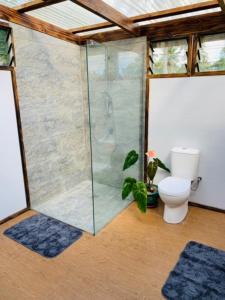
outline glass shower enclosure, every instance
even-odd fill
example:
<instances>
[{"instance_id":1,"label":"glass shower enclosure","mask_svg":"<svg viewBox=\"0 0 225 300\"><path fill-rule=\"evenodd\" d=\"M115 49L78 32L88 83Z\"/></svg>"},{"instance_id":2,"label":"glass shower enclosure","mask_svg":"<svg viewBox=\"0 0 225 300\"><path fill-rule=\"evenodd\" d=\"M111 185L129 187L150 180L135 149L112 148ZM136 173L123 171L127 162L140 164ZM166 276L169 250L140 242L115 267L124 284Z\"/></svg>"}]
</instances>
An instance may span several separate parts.
<instances>
[{"instance_id":1,"label":"glass shower enclosure","mask_svg":"<svg viewBox=\"0 0 225 300\"><path fill-rule=\"evenodd\" d=\"M37 211L93 234L98 232L127 206L132 202L132 197L122 201L121 194L121 188L125 177L130 176L137 178L142 178L143 172L144 130L146 55L147 43L145 38L136 38L100 44L92 42L81 48L81 82L71 77L73 68L69 64L61 74L62 86L67 86L68 81L74 80L77 89L82 82L82 97L74 99L74 91L57 89L57 94L54 86L55 72L52 72L52 80L48 84L48 97L42 105L51 108L46 122L46 110L42 112L36 111L32 114L35 121L36 131L32 130L32 139L36 145L30 153L35 149L35 154L30 157L31 164L37 166L32 171L31 208ZM127 171L122 171L123 163L127 153L134 149L141 155L139 161ZM53 120L51 129L52 135L48 135L43 129L44 122L49 123L48 119ZM39 131L45 137L40 145L37 142ZM39 164L40 153L44 153ZM37 191L42 191L36 197ZM45 69L45 62L41 67ZM55 100L59 94L59 99Z\"/></svg>"},{"instance_id":2,"label":"glass shower enclosure","mask_svg":"<svg viewBox=\"0 0 225 300\"><path fill-rule=\"evenodd\" d=\"M96 233L108 223L126 207L131 203L132 197L127 200L121 200L121 187L125 177L130 176L141 179L143 175L144 141L144 126L145 120L144 116L145 106L145 84L146 38L131 39L101 44L90 42L86 47L86 59L88 91L89 118L90 130L90 147L92 182L93 214L94 233ZM141 155L139 161L128 171L123 172L122 169L124 160L128 152L134 149Z\"/></svg>"}]
</instances>

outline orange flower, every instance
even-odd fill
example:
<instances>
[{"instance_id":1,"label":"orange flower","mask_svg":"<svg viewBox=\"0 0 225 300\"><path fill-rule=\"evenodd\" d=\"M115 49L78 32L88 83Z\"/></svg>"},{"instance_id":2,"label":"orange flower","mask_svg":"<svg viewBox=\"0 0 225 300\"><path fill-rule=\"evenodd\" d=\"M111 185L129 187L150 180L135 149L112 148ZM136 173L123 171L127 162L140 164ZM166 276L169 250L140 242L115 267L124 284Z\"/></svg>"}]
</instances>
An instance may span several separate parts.
<instances>
[{"instance_id":1,"label":"orange flower","mask_svg":"<svg viewBox=\"0 0 225 300\"><path fill-rule=\"evenodd\" d=\"M149 150L149 151L145 153L149 158L152 158L157 156L156 152L153 150Z\"/></svg>"}]
</instances>

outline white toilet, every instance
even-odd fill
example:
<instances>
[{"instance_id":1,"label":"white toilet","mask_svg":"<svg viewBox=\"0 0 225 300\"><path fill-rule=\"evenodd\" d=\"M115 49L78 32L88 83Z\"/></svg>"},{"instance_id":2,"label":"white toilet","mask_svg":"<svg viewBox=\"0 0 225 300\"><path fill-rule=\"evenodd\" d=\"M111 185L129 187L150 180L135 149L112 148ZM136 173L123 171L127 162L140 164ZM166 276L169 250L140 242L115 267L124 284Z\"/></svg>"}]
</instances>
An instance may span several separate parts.
<instances>
[{"instance_id":1,"label":"white toilet","mask_svg":"<svg viewBox=\"0 0 225 300\"><path fill-rule=\"evenodd\" d=\"M180 223L185 217L188 211L188 200L191 190L191 181L197 178L198 165L200 152L196 149L181 147L176 147L171 150L171 176L166 178L159 182L158 187L159 194L161 199L165 204L164 211L164 220L168 223L174 223L172 224Z\"/></svg>"}]
</instances>

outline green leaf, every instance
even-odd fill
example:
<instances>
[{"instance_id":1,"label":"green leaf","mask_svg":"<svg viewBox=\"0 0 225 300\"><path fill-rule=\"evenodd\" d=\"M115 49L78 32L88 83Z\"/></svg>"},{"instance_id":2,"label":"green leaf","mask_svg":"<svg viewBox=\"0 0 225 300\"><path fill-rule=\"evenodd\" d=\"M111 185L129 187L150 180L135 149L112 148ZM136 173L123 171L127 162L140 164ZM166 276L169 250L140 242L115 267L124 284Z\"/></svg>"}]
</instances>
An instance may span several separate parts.
<instances>
[{"instance_id":1,"label":"green leaf","mask_svg":"<svg viewBox=\"0 0 225 300\"><path fill-rule=\"evenodd\" d=\"M147 173L150 180L153 181L154 178L156 174L158 166L157 161L150 161L147 168Z\"/></svg>"},{"instance_id":2,"label":"green leaf","mask_svg":"<svg viewBox=\"0 0 225 300\"><path fill-rule=\"evenodd\" d=\"M133 150L128 153L123 166L123 170L125 170L129 168L131 166L137 162L139 156L137 152L134 150Z\"/></svg>"},{"instance_id":3,"label":"green leaf","mask_svg":"<svg viewBox=\"0 0 225 300\"><path fill-rule=\"evenodd\" d=\"M136 179L129 177L127 177L124 181L122 191L122 198L123 200L128 197L131 192L133 188L133 186L136 182Z\"/></svg>"},{"instance_id":4,"label":"green leaf","mask_svg":"<svg viewBox=\"0 0 225 300\"><path fill-rule=\"evenodd\" d=\"M126 179L125 177L124 183L129 183L133 184L136 183L136 179L135 179L131 177L127 177Z\"/></svg>"},{"instance_id":5,"label":"green leaf","mask_svg":"<svg viewBox=\"0 0 225 300\"><path fill-rule=\"evenodd\" d=\"M147 190L145 185L146 184L141 181L137 181L133 186L133 194L134 198L137 202L138 208L139 208L141 212L145 213L147 209Z\"/></svg>"},{"instance_id":6,"label":"green leaf","mask_svg":"<svg viewBox=\"0 0 225 300\"><path fill-rule=\"evenodd\" d=\"M152 159L157 163L158 167L170 173L170 169L166 167L164 163L159 159L157 158Z\"/></svg>"}]
</instances>

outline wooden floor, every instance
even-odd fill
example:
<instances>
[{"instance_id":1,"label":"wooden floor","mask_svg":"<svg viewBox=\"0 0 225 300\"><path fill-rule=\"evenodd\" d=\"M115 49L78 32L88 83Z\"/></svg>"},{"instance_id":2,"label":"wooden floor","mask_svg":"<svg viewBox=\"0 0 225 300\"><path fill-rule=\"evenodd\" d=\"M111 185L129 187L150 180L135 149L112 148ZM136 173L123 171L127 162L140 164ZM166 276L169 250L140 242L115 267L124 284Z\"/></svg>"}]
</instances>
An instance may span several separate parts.
<instances>
[{"instance_id":1,"label":"wooden floor","mask_svg":"<svg viewBox=\"0 0 225 300\"><path fill-rule=\"evenodd\" d=\"M225 214L210 211L198 208L191 207L188 217L181 225L170 225L163 222L161 208L149 211L145 216L139 213L134 203L95 237L86 234L76 243L62 253L59 257L52 259L46 259L27 249L6 237L2 233L5 229L24 218L34 214L30 211L0 226L0 300L54 300L128 300L139 299L148 300L163 299L161 295L161 288L167 277L177 260L180 253L188 241L193 240L225 250Z\"/></svg>"}]
</instances>

